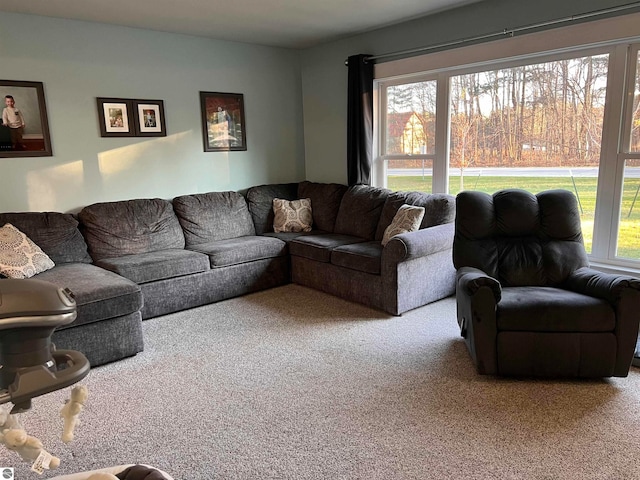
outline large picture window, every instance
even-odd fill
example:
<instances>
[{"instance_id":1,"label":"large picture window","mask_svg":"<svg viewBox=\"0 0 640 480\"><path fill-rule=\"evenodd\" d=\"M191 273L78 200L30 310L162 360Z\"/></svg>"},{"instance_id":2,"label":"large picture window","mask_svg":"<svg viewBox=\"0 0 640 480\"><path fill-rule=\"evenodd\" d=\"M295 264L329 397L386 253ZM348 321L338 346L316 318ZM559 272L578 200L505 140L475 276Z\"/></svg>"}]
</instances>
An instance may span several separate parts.
<instances>
[{"instance_id":1,"label":"large picture window","mask_svg":"<svg viewBox=\"0 0 640 480\"><path fill-rule=\"evenodd\" d=\"M637 44L611 45L568 52L537 54L512 60L454 67L393 80L378 80L378 146L374 183L395 190L445 191L454 195L463 190L478 190L490 193L507 188L522 188L533 193L559 188L571 191L576 195L580 209L585 246L594 261L640 267L640 74ZM622 70L614 65L621 65L620 55L625 56ZM618 134L607 135L614 126Z\"/></svg>"}]
</instances>

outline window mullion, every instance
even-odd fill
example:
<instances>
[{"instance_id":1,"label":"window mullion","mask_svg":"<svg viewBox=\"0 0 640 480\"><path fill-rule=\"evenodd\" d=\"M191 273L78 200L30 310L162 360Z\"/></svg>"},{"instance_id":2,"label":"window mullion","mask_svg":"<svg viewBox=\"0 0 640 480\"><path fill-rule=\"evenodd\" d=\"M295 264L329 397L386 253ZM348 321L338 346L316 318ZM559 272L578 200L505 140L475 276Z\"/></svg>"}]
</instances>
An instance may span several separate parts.
<instances>
[{"instance_id":1,"label":"window mullion","mask_svg":"<svg viewBox=\"0 0 640 480\"><path fill-rule=\"evenodd\" d=\"M615 257L615 251L619 221L619 214L624 163L620 163L618 156L623 109L628 45L618 45L610 55L604 118L597 191L591 256L595 259L609 259Z\"/></svg>"},{"instance_id":2,"label":"window mullion","mask_svg":"<svg viewBox=\"0 0 640 480\"><path fill-rule=\"evenodd\" d=\"M437 78L435 142L435 157L433 167L433 191L444 193L448 192L448 182L450 130L449 110L450 108L450 75L445 73L440 73Z\"/></svg>"}]
</instances>

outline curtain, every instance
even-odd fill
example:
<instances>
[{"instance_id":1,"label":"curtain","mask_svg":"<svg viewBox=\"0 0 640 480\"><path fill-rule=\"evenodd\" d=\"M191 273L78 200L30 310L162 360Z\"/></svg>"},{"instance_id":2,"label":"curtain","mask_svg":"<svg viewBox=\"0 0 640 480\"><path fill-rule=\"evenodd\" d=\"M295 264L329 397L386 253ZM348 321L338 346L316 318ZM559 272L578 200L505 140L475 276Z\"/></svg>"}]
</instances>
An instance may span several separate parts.
<instances>
[{"instance_id":1,"label":"curtain","mask_svg":"<svg viewBox=\"0 0 640 480\"><path fill-rule=\"evenodd\" d=\"M361 54L348 57L348 107L347 130L347 151L348 185L362 184L369 185L371 180L373 136L373 62L366 62L367 55Z\"/></svg>"}]
</instances>

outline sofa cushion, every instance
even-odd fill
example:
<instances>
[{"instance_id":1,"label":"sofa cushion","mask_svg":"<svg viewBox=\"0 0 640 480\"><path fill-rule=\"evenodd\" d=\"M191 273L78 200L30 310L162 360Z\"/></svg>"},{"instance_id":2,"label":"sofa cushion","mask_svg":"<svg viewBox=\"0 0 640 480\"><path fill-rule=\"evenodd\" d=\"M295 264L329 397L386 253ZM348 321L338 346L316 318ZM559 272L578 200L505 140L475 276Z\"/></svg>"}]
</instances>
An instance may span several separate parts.
<instances>
[{"instance_id":1,"label":"sofa cushion","mask_svg":"<svg viewBox=\"0 0 640 480\"><path fill-rule=\"evenodd\" d=\"M30 239L25 234L9 223L0 228L0 274L10 278L25 279L54 267L54 264L48 256Z\"/></svg>"},{"instance_id":2,"label":"sofa cushion","mask_svg":"<svg viewBox=\"0 0 640 480\"><path fill-rule=\"evenodd\" d=\"M455 197L447 194L431 194L413 191L411 192L393 192L389 194L385 202L376 231L375 240L382 240L386 228L390 225L399 208L404 204L422 207L425 207L425 213L421 223L420 228L426 228L447 223L453 222L455 215Z\"/></svg>"},{"instance_id":3,"label":"sofa cushion","mask_svg":"<svg viewBox=\"0 0 640 480\"><path fill-rule=\"evenodd\" d=\"M320 183L304 181L298 185L298 198L310 198L313 212L314 228L320 230L330 232L334 232L335 224L342 199L348 187L344 185L333 183Z\"/></svg>"},{"instance_id":4,"label":"sofa cushion","mask_svg":"<svg viewBox=\"0 0 640 480\"><path fill-rule=\"evenodd\" d=\"M55 212L17 212L15 213L0 213L0 226L9 222L26 235L48 255L55 264L79 262L86 263L91 263L91 258L88 253L86 242L78 228L78 222L73 215Z\"/></svg>"},{"instance_id":5,"label":"sofa cushion","mask_svg":"<svg viewBox=\"0 0 640 480\"><path fill-rule=\"evenodd\" d=\"M379 241L364 242L340 246L335 248L331 253L331 262L332 264L372 274L380 274L381 258L383 247Z\"/></svg>"},{"instance_id":6,"label":"sofa cushion","mask_svg":"<svg viewBox=\"0 0 640 480\"><path fill-rule=\"evenodd\" d=\"M312 217L312 208L310 199L305 199L289 200L274 198L273 202L274 218L273 230L277 233L284 232L310 232L312 229L313 218Z\"/></svg>"},{"instance_id":7,"label":"sofa cushion","mask_svg":"<svg viewBox=\"0 0 640 480\"><path fill-rule=\"evenodd\" d=\"M331 253L334 248L344 245L363 242L367 240L362 238L346 235L331 233L332 234L311 235L301 236L294 239L289 243L289 250L292 255L303 257L318 261L327 263L331 261Z\"/></svg>"},{"instance_id":8,"label":"sofa cushion","mask_svg":"<svg viewBox=\"0 0 640 480\"><path fill-rule=\"evenodd\" d=\"M184 232L185 240L187 246L202 244L218 240L222 240L250 235L255 235L255 229L245 198L237 192L228 191L226 192L213 192L181 196L174 198L173 203L175 211Z\"/></svg>"},{"instance_id":9,"label":"sofa cushion","mask_svg":"<svg viewBox=\"0 0 640 480\"><path fill-rule=\"evenodd\" d=\"M139 284L202 272L209 270L209 260L207 256L200 253L182 249L170 249L159 251L98 260L96 265L121 275Z\"/></svg>"},{"instance_id":10,"label":"sofa cushion","mask_svg":"<svg viewBox=\"0 0 640 480\"><path fill-rule=\"evenodd\" d=\"M399 208L390 225L385 230L381 243L383 247L388 243L391 238L399 234L413 232L418 230L425 213L424 207L418 207L404 204Z\"/></svg>"},{"instance_id":11,"label":"sofa cushion","mask_svg":"<svg viewBox=\"0 0 640 480\"><path fill-rule=\"evenodd\" d=\"M276 184L256 186L249 188L246 194L246 199L248 206L254 225L256 234L261 235L269 232L273 232L274 214L273 209L273 198L279 198L289 200L293 200L298 198L298 183L288 183L284 184Z\"/></svg>"},{"instance_id":12,"label":"sofa cushion","mask_svg":"<svg viewBox=\"0 0 640 480\"><path fill-rule=\"evenodd\" d=\"M287 244L283 241L273 237L259 236L254 235L210 242L189 247L192 250L203 253L209 256L210 266L213 268L239 264L264 259L278 257L286 255L287 251Z\"/></svg>"},{"instance_id":13,"label":"sofa cushion","mask_svg":"<svg viewBox=\"0 0 640 480\"><path fill-rule=\"evenodd\" d=\"M83 208L79 214L79 218L85 235L91 256L95 260L176 248L184 248L185 244L183 232L170 202L157 198L155 199L137 199L125 201L98 203Z\"/></svg>"},{"instance_id":14,"label":"sofa cushion","mask_svg":"<svg viewBox=\"0 0 640 480\"><path fill-rule=\"evenodd\" d=\"M361 185L350 186L344 195L338 213L335 224L334 233L354 236L369 240L375 240L376 231L384 204L390 191L386 189Z\"/></svg>"},{"instance_id":15,"label":"sofa cushion","mask_svg":"<svg viewBox=\"0 0 640 480\"><path fill-rule=\"evenodd\" d=\"M60 328L66 328L121 316L139 311L142 307L143 300L139 285L123 277L94 265L83 263L71 263L58 265L52 269L37 275L37 279L47 281L63 288L67 287L73 292L77 306L77 319L72 323Z\"/></svg>"}]
</instances>

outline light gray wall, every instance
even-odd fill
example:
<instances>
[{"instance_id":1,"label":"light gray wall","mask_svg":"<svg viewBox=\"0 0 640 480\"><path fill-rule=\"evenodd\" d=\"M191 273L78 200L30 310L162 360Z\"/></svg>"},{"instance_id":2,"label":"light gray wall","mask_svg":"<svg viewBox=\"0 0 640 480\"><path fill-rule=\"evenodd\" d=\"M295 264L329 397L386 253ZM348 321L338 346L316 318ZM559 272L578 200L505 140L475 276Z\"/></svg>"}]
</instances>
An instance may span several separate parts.
<instances>
[{"instance_id":1,"label":"light gray wall","mask_svg":"<svg viewBox=\"0 0 640 480\"><path fill-rule=\"evenodd\" d=\"M306 50L302 57L302 82L303 88L306 176L308 180L347 183L346 155L347 81L347 70L343 62L348 56L361 53L375 55L428 46L501 31L505 29L534 24L630 3L626 0L485 0L480 2L331 43Z\"/></svg>"},{"instance_id":2,"label":"light gray wall","mask_svg":"<svg viewBox=\"0 0 640 480\"><path fill-rule=\"evenodd\" d=\"M148 197L170 198L182 194L212 191L239 190L261 183L298 181L305 178L299 51L288 50L120 27L2 12L0 19L0 79L43 82L54 156L33 158L0 158L0 211L76 211L81 207L95 202ZM244 93L248 150L244 152L203 153L199 98L199 91ZM149 138L100 138L95 97L114 97L164 100L168 136Z\"/></svg>"}]
</instances>

